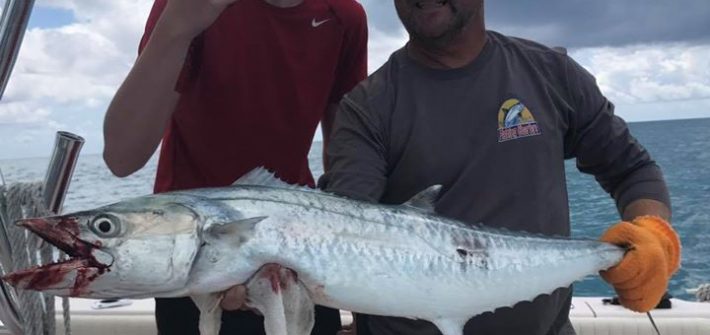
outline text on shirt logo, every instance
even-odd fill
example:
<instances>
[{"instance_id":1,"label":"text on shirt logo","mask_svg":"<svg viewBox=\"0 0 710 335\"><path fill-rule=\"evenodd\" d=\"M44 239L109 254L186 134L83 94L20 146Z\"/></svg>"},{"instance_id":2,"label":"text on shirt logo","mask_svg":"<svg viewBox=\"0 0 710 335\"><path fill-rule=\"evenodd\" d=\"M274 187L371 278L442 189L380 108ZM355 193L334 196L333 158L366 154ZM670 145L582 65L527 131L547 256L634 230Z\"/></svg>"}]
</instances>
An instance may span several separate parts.
<instances>
[{"instance_id":1,"label":"text on shirt logo","mask_svg":"<svg viewBox=\"0 0 710 335\"><path fill-rule=\"evenodd\" d=\"M504 142L521 138L539 135L542 134L541 129L528 108L521 102L517 99L508 99L501 107L498 113L498 142Z\"/></svg>"}]
</instances>

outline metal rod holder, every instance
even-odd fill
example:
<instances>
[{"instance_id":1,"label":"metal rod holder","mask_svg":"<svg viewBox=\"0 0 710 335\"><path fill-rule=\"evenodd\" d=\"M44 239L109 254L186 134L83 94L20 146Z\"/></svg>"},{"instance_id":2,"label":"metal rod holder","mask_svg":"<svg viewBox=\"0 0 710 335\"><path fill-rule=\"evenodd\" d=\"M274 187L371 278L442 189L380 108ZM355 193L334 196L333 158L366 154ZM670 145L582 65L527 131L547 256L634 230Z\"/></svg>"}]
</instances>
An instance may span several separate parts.
<instances>
[{"instance_id":1,"label":"metal rod holder","mask_svg":"<svg viewBox=\"0 0 710 335\"><path fill-rule=\"evenodd\" d=\"M82 137L68 132L59 131L57 135L54 149L44 181L44 186L43 190L44 202L50 212L57 214L60 212L69 186L80 151L85 141Z\"/></svg>"}]
</instances>

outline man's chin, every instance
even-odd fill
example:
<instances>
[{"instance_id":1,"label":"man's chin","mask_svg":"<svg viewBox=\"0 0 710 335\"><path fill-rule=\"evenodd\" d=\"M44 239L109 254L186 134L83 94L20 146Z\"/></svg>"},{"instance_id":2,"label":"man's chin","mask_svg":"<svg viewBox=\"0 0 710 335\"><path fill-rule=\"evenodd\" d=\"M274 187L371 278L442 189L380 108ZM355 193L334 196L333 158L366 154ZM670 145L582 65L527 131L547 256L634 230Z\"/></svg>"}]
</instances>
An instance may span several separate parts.
<instances>
[{"instance_id":1,"label":"man's chin","mask_svg":"<svg viewBox=\"0 0 710 335\"><path fill-rule=\"evenodd\" d=\"M445 29L433 30L435 29L430 29L426 31L418 31L414 33L409 33L412 40L423 45L430 46L440 46L447 43L451 40L451 32Z\"/></svg>"}]
</instances>

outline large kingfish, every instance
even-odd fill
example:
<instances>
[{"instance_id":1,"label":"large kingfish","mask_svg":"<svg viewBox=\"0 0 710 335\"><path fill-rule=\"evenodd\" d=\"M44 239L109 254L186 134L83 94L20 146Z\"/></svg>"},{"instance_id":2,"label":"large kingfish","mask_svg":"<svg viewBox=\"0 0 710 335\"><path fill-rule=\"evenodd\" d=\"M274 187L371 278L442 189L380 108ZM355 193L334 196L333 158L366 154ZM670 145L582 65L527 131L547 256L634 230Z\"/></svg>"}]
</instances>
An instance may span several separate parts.
<instances>
[{"instance_id":1,"label":"large kingfish","mask_svg":"<svg viewBox=\"0 0 710 335\"><path fill-rule=\"evenodd\" d=\"M363 313L430 320L446 335L460 335L467 320L478 314L532 299L616 264L625 254L622 248L597 241L537 236L471 226L433 214L432 202L438 195L437 186L426 190L404 205L390 206L361 202L283 183L264 170L258 169L248 174L231 187L191 190L141 197L88 211L54 217L23 220L19 223L70 255L72 260L14 272L3 278L16 287L44 291L54 295L96 298L193 297L203 313L201 322L218 322L218 292L248 281L266 264L278 264L296 272L295 287L307 291L307 297L297 297L286 307L307 302ZM202 332L214 332L213 328L203 326ZM266 298L260 300L262 305L272 303ZM280 293L277 285L271 287L275 293Z\"/></svg>"}]
</instances>

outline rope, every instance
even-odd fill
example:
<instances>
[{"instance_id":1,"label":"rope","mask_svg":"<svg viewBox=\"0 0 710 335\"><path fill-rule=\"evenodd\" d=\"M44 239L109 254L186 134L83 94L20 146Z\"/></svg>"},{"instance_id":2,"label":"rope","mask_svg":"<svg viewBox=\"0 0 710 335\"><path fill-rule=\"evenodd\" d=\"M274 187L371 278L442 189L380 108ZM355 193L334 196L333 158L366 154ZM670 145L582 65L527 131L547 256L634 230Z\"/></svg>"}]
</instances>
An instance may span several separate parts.
<instances>
[{"instance_id":1,"label":"rope","mask_svg":"<svg viewBox=\"0 0 710 335\"><path fill-rule=\"evenodd\" d=\"M24 334L31 335L39 335L44 334L43 330L44 326L43 316L44 312L44 303L42 295L33 291L18 290L16 293L19 304L21 318L24 322L23 326ZM31 253L26 246L38 244L34 236L28 236L25 230L10 224L6 226L11 247L13 251L12 260L12 270L18 269L27 268L35 263L36 256ZM16 185L10 187L7 191L7 203L6 207L7 213L6 217L9 223L14 222L19 219L26 217L25 213L27 210L21 203L31 201L32 188L37 187L27 187L24 192L22 185Z\"/></svg>"},{"instance_id":2,"label":"rope","mask_svg":"<svg viewBox=\"0 0 710 335\"><path fill-rule=\"evenodd\" d=\"M699 302L710 302L710 283L706 284L704 284L698 287L697 291L696 292L696 297Z\"/></svg>"},{"instance_id":3,"label":"rope","mask_svg":"<svg viewBox=\"0 0 710 335\"><path fill-rule=\"evenodd\" d=\"M653 328L655 331L657 335L661 335L661 334L658 327L657 326L650 312L650 311L646 313L651 323Z\"/></svg>"},{"instance_id":4,"label":"rope","mask_svg":"<svg viewBox=\"0 0 710 335\"><path fill-rule=\"evenodd\" d=\"M6 229L12 252L12 269L4 269L8 271L22 269L41 264L47 264L56 260L54 248L35 235L11 223L27 217L43 217L51 214L46 208L43 200L41 183L23 183L6 186L0 186L0 213L6 220ZM54 297L30 290L15 290L20 315L23 322L23 335L55 335L55 310ZM65 334L70 335L69 305L67 299L63 299ZM3 208L6 213L1 213Z\"/></svg>"},{"instance_id":5,"label":"rope","mask_svg":"<svg viewBox=\"0 0 710 335\"><path fill-rule=\"evenodd\" d=\"M3 173L2 174L2 170L0 167L0 186L5 187L6 185L5 179Z\"/></svg>"},{"instance_id":6,"label":"rope","mask_svg":"<svg viewBox=\"0 0 710 335\"><path fill-rule=\"evenodd\" d=\"M66 335L70 335L72 334L71 329L71 323L69 298L63 297L62 300L63 315L64 327L64 334Z\"/></svg>"}]
</instances>

